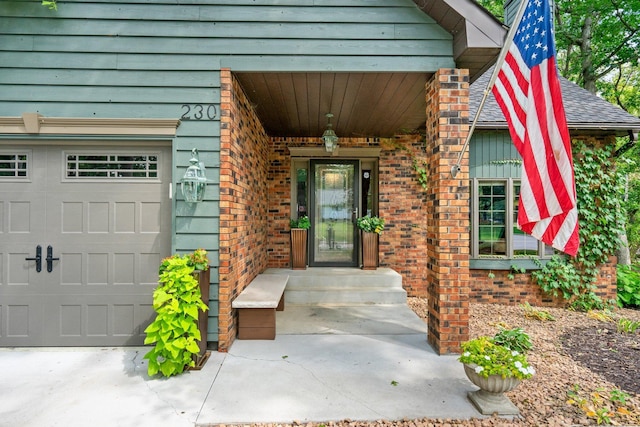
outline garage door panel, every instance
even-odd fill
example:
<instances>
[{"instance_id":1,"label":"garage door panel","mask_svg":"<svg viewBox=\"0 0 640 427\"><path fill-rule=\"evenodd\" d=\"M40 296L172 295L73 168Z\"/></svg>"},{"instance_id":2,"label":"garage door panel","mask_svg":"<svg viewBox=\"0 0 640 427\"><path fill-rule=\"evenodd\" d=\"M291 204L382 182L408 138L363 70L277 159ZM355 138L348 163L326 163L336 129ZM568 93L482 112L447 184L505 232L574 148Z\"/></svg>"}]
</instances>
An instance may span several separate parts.
<instances>
[{"instance_id":1,"label":"garage door panel","mask_svg":"<svg viewBox=\"0 0 640 427\"><path fill-rule=\"evenodd\" d=\"M3 345L12 346L28 346L40 341L42 334L42 302L39 296L28 295L26 296L13 296L9 299L4 297L0 301L0 339Z\"/></svg>"},{"instance_id":2,"label":"garage door panel","mask_svg":"<svg viewBox=\"0 0 640 427\"><path fill-rule=\"evenodd\" d=\"M42 345L51 345L74 346L80 342L84 345L142 345L145 336L144 330L154 318L155 313L150 303L148 294L139 294L114 297L110 294L95 295L75 294L76 295L53 296L44 308L46 317L53 320L46 325L47 330Z\"/></svg>"}]
</instances>

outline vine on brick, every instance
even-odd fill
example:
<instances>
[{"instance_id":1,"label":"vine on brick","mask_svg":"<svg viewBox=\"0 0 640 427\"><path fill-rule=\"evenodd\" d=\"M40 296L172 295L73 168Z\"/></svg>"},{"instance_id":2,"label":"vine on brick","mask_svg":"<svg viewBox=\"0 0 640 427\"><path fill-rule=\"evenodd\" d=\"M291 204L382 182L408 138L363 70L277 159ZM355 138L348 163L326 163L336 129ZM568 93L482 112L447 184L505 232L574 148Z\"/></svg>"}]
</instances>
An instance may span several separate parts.
<instances>
[{"instance_id":1,"label":"vine on brick","mask_svg":"<svg viewBox=\"0 0 640 427\"><path fill-rule=\"evenodd\" d=\"M609 257L614 253L619 244L619 236L624 228L624 213L620 203L624 192L624 181L620 172L616 169L612 158L613 146L601 148L593 148L581 141L574 141L574 168L579 216L580 248L575 258L555 255L541 270L532 272L533 279L544 291L567 300L571 308L584 311L603 308L608 302L604 302L596 293L596 281L600 266L608 261Z\"/></svg>"}]
</instances>

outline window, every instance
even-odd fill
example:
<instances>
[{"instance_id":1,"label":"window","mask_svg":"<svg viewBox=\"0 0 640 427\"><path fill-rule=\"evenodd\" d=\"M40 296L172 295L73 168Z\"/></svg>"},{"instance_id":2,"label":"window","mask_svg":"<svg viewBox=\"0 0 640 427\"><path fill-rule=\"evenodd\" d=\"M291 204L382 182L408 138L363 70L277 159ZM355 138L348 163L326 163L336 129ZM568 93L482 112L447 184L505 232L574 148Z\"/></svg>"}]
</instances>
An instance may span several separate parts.
<instances>
[{"instance_id":1,"label":"window","mask_svg":"<svg viewBox=\"0 0 640 427\"><path fill-rule=\"evenodd\" d=\"M553 249L543 244L533 237L519 230L517 226L517 221L520 187L520 179L473 179L473 188L472 239L472 258L484 259L527 258L531 256L540 257L550 257L553 253Z\"/></svg>"},{"instance_id":2,"label":"window","mask_svg":"<svg viewBox=\"0 0 640 427\"><path fill-rule=\"evenodd\" d=\"M155 154L136 154L134 155L126 153L118 154L98 154L66 153L66 177L71 179L74 178L119 179L120 178L149 179L158 177L158 156Z\"/></svg>"},{"instance_id":3,"label":"window","mask_svg":"<svg viewBox=\"0 0 640 427\"><path fill-rule=\"evenodd\" d=\"M28 170L29 158L27 153L0 153L0 178L28 178Z\"/></svg>"}]
</instances>

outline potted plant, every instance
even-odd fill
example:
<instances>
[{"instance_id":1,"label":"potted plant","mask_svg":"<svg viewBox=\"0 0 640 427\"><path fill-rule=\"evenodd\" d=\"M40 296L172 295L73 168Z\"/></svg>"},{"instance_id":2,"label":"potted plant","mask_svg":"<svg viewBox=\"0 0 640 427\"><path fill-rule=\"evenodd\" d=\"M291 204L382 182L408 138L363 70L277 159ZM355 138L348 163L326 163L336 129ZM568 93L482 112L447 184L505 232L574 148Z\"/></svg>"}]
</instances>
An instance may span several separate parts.
<instances>
[{"instance_id":1,"label":"potted plant","mask_svg":"<svg viewBox=\"0 0 640 427\"><path fill-rule=\"evenodd\" d=\"M526 353L531 347L531 342L528 335L520 328L513 329L503 329L492 338L484 336L463 343L461 347L462 353L458 360L464 364L465 373L471 382L481 389L467 394L469 398L483 415L490 415L494 413L505 415L519 415L519 410L503 393L511 390L517 386L521 381L532 377L535 372L534 368L527 362Z\"/></svg>"},{"instance_id":2,"label":"potted plant","mask_svg":"<svg viewBox=\"0 0 640 427\"><path fill-rule=\"evenodd\" d=\"M156 318L145 330L146 336L144 344L156 344L144 357L149 361L148 368L148 375L153 376L159 373L167 377L181 373L187 368L195 366L200 350L198 343L203 339L198 326L199 312L209 309L203 302L199 284L194 274L196 263L201 269L207 263L205 250L203 258L203 253L188 255L176 255L163 259L159 269L159 284L153 294L153 306L156 313Z\"/></svg>"},{"instance_id":3,"label":"potted plant","mask_svg":"<svg viewBox=\"0 0 640 427\"><path fill-rule=\"evenodd\" d=\"M357 227L361 230L362 252L362 269L367 270L375 270L378 265L378 243L379 236L384 229L385 224L385 220L376 216L366 216L357 219Z\"/></svg>"},{"instance_id":4,"label":"potted plant","mask_svg":"<svg viewBox=\"0 0 640 427\"><path fill-rule=\"evenodd\" d=\"M292 270L302 270L306 269L307 263L307 238L308 230L311 226L310 219L305 214L297 219L290 219L291 237L291 248Z\"/></svg>"}]
</instances>

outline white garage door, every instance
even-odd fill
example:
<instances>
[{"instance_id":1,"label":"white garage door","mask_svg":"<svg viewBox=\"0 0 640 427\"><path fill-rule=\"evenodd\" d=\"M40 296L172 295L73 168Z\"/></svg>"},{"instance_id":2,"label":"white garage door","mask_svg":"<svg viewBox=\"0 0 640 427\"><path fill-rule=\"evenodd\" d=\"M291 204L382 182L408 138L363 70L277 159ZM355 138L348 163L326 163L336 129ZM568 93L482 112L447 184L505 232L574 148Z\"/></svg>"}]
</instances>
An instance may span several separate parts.
<instances>
[{"instance_id":1,"label":"white garage door","mask_svg":"<svg viewBox=\"0 0 640 427\"><path fill-rule=\"evenodd\" d=\"M71 346L138 345L143 342L145 328L153 317L152 293L157 284L157 272L160 260L170 254L171 209L169 200L170 164L170 149L166 147L137 147L83 148L79 146L34 146L0 146L0 346Z\"/></svg>"}]
</instances>

